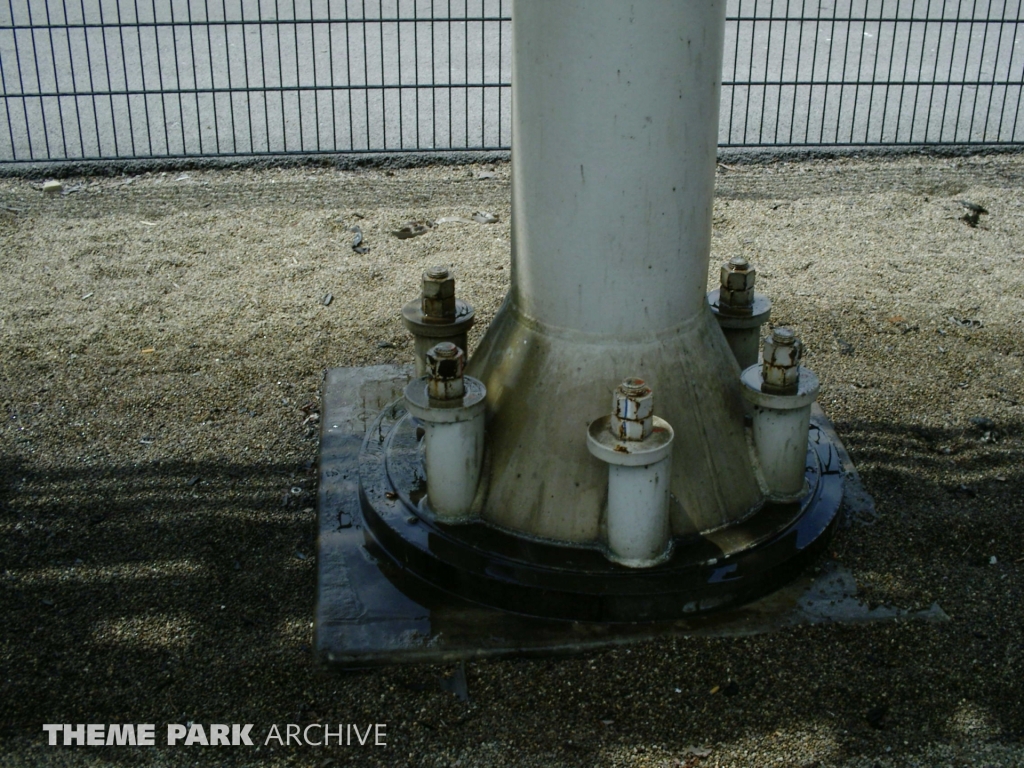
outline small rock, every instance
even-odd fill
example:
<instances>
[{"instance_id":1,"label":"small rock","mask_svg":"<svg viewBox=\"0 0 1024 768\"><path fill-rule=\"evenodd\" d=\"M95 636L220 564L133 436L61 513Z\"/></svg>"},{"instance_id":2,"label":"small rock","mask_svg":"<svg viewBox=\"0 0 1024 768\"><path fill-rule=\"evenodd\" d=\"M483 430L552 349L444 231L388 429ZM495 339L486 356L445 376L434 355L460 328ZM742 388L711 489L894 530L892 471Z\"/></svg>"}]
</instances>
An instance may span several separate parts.
<instances>
[{"instance_id":1,"label":"small rock","mask_svg":"<svg viewBox=\"0 0 1024 768\"><path fill-rule=\"evenodd\" d=\"M333 294L329 292L322 298L322 303L324 306L328 306L332 303L333 299Z\"/></svg>"},{"instance_id":2,"label":"small rock","mask_svg":"<svg viewBox=\"0 0 1024 768\"><path fill-rule=\"evenodd\" d=\"M351 245L352 250L360 255L368 253L370 249L368 246L363 245L364 237L361 228L357 225L349 228L349 231L355 235Z\"/></svg>"},{"instance_id":3,"label":"small rock","mask_svg":"<svg viewBox=\"0 0 1024 768\"><path fill-rule=\"evenodd\" d=\"M992 565L996 565L998 562L997 556L993 555L989 557L989 564Z\"/></svg>"},{"instance_id":4,"label":"small rock","mask_svg":"<svg viewBox=\"0 0 1024 768\"><path fill-rule=\"evenodd\" d=\"M996 425L994 421L987 417L979 416L970 418L969 422L976 427L983 431L990 431L995 429Z\"/></svg>"},{"instance_id":5,"label":"small rock","mask_svg":"<svg viewBox=\"0 0 1024 768\"><path fill-rule=\"evenodd\" d=\"M380 341L375 345L380 349L388 349L396 347L393 343L386 341Z\"/></svg>"},{"instance_id":6,"label":"small rock","mask_svg":"<svg viewBox=\"0 0 1024 768\"><path fill-rule=\"evenodd\" d=\"M295 556L300 560L304 561L306 560L308 556L300 551L296 551Z\"/></svg>"},{"instance_id":7,"label":"small rock","mask_svg":"<svg viewBox=\"0 0 1024 768\"><path fill-rule=\"evenodd\" d=\"M64 188L63 184L58 180L46 180L42 186L42 190L45 194L50 195L61 193Z\"/></svg>"},{"instance_id":8,"label":"small rock","mask_svg":"<svg viewBox=\"0 0 1024 768\"><path fill-rule=\"evenodd\" d=\"M194 476L187 481L186 484L189 487L193 487L198 484L200 480L200 476Z\"/></svg>"},{"instance_id":9,"label":"small rock","mask_svg":"<svg viewBox=\"0 0 1024 768\"><path fill-rule=\"evenodd\" d=\"M419 236L424 234L435 226L435 222L430 220L417 220L408 222L399 229L392 232L394 236L400 239L407 239Z\"/></svg>"},{"instance_id":10,"label":"small rock","mask_svg":"<svg viewBox=\"0 0 1024 768\"><path fill-rule=\"evenodd\" d=\"M987 215L988 211L983 207L970 201L963 200L958 201L966 210L966 211L960 219L973 228L977 227L981 215Z\"/></svg>"},{"instance_id":11,"label":"small rock","mask_svg":"<svg viewBox=\"0 0 1024 768\"><path fill-rule=\"evenodd\" d=\"M480 180L497 179L497 174L493 171L483 170L476 173L476 179Z\"/></svg>"},{"instance_id":12,"label":"small rock","mask_svg":"<svg viewBox=\"0 0 1024 768\"><path fill-rule=\"evenodd\" d=\"M985 324L981 320L970 318L958 318L951 316L947 319L952 323L960 327L967 328L983 328Z\"/></svg>"},{"instance_id":13,"label":"small rock","mask_svg":"<svg viewBox=\"0 0 1024 768\"><path fill-rule=\"evenodd\" d=\"M988 211L982 206L967 200L958 200L959 203L967 210L973 213L982 214L988 214Z\"/></svg>"}]
</instances>

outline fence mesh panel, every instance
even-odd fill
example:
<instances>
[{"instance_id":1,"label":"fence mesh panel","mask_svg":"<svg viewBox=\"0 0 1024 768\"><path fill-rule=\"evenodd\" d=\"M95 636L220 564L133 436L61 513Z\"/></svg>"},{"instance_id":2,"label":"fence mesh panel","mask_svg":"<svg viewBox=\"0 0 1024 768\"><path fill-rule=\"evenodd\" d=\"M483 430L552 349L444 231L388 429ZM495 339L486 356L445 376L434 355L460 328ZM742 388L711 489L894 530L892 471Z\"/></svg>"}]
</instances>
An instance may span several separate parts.
<instances>
[{"instance_id":1,"label":"fence mesh panel","mask_svg":"<svg viewBox=\"0 0 1024 768\"><path fill-rule=\"evenodd\" d=\"M511 0L0 0L0 162L166 158L213 156L506 149L510 145ZM1021 144L1024 133L1020 92L1024 83L1024 45L1021 41L1021 0L837 0L833 3L802 0L733 0L728 4L719 143L726 147Z\"/></svg>"}]
</instances>

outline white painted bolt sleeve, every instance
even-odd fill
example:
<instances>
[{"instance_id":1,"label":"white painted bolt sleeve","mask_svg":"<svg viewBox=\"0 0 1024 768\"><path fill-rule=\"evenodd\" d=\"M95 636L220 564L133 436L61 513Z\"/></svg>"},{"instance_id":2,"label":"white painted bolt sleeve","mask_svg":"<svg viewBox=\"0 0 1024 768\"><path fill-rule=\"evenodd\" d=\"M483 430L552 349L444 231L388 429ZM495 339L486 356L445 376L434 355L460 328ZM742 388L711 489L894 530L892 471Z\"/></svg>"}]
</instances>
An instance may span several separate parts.
<instances>
[{"instance_id":1,"label":"white painted bolt sleeve","mask_svg":"<svg viewBox=\"0 0 1024 768\"><path fill-rule=\"evenodd\" d=\"M422 423L425 430L425 468L427 476L427 502L439 519L462 519L470 514L480 480L484 447L484 413L481 411L469 420L450 423Z\"/></svg>"},{"instance_id":2,"label":"white painted bolt sleeve","mask_svg":"<svg viewBox=\"0 0 1024 768\"><path fill-rule=\"evenodd\" d=\"M608 547L615 560L627 566L642 567L653 565L666 553L670 534L669 507L669 483L671 475L671 453L665 458L653 464L644 466L609 466L607 522Z\"/></svg>"},{"instance_id":3,"label":"white painted bolt sleeve","mask_svg":"<svg viewBox=\"0 0 1024 768\"><path fill-rule=\"evenodd\" d=\"M771 497L782 500L793 499L802 495L804 490L806 458L811 404L790 410L778 410L755 406L753 418L753 429L754 439L765 480Z\"/></svg>"},{"instance_id":4,"label":"white painted bolt sleeve","mask_svg":"<svg viewBox=\"0 0 1024 768\"><path fill-rule=\"evenodd\" d=\"M630 567L648 567L657 563L668 552L671 534L670 505L670 491L674 429L663 419L652 415L653 427L651 434L643 440L623 440L610 429L611 415L592 421L587 430L587 446L590 453L608 465L607 492L607 546L612 559Z\"/></svg>"},{"instance_id":5,"label":"white painted bolt sleeve","mask_svg":"<svg viewBox=\"0 0 1024 768\"><path fill-rule=\"evenodd\" d=\"M764 479L771 497L781 501L791 501L800 497L805 491L805 474L811 407L819 390L819 382L814 373L804 367L799 368L798 391L792 395L777 395L761 392L763 379L760 365L756 364L744 370L741 376L745 397L753 406L753 437Z\"/></svg>"},{"instance_id":6,"label":"white painted bolt sleeve","mask_svg":"<svg viewBox=\"0 0 1024 768\"><path fill-rule=\"evenodd\" d=\"M455 402L439 404L429 398L430 377L423 377L410 381L404 391L406 407L411 415L418 419L424 430L424 466L427 484L427 503L440 520L458 521L472 515L474 502L480 482L484 456L485 414L486 387L473 377L462 377L465 394Z\"/></svg>"}]
</instances>

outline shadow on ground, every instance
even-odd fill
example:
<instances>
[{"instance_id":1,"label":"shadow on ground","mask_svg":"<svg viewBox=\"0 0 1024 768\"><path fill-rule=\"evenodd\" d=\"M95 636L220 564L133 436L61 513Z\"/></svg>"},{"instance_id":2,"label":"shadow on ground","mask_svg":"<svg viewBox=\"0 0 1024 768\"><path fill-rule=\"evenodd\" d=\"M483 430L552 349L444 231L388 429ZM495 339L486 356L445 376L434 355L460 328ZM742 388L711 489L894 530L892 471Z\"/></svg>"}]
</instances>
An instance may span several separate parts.
<instances>
[{"instance_id":1,"label":"shadow on ground","mask_svg":"<svg viewBox=\"0 0 1024 768\"><path fill-rule=\"evenodd\" d=\"M462 754L486 759L488 745L515 742L522 754L552 760L607 759L636 747L671 761L695 744L724 745L805 731L828 732L833 760L896 746L904 753L926 743L964 739L1021 740L1024 730L1019 704L1023 699L1020 541L1024 539L1024 424L944 430L880 421L852 421L838 424L876 501L879 517L871 526L855 522L838 533L833 551L857 576L864 600L911 609L937 601L954 620L942 626L896 622L870 626L799 628L767 636L727 639L677 639L567 659L479 662L466 666L469 702L460 701L442 686L453 667L416 667L326 676L312 666L309 638L314 596L315 466L286 464L158 463L93 470L37 470L25 459L3 459L2 556L6 588L0 594L0 611L5 618L2 734L11 750L41 743L43 722L154 722L161 740L165 722L252 722L259 744L271 723L388 722L392 751L347 748L344 761L439 765ZM232 763L255 759L253 751L227 752L169 750L169 759ZM118 764L145 763L144 750L101 748L87 754ZM320 765L325 748L297 747L267 752L267 757L296 753L301 762ZM109 485L127 481L132 493L111 495ZM757 732L745 724L756 711Z\"/></svg>"}]
</instances>

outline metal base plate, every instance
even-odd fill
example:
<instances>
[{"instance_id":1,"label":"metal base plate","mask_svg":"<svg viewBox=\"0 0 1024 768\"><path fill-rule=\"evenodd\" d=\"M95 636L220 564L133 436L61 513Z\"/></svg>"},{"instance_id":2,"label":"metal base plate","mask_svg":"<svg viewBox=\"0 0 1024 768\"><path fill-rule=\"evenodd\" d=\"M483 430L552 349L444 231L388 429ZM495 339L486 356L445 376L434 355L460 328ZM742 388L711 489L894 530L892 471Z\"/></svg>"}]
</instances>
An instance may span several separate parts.
<instances>
[{"instance_id":1,"label":"metal base plate","mask_svg":"<svg viewBox=\"0 0 1024 768\"><path fill-rule=\"evenodd\" d=\"M752 598L782 581L795 578L824 545L837 517L842 471L850 476L841 445L821 414L816 418L819 485L826 501L817 515L804 511L775 538L778 557L770 571L771 584L757 584L755 558L742 579L730 560L701 565L700 557L682 547L668 566L698 574L712 598L703 608L718 611L702 616L699 599L695 609L682 610L691 601L675 599L679 617L660 621L633 621L621 609L622 577L639 573L607 562L599 552L573 549L585 566L598 572L602 587L581 592L579 580L570 579L565 594L584 595L586 621L531 617L477 603L507 599L505 593L468 590L474 601L451 591L466 584L441 580L449 589L438 588L406 565L410 547L430 552L431 537L446 536L439 550L445 554L453 541L471 547L475 536L507 536L490 530L467 535L466 526L442 528L414 515L415 499L406 489L404 499L387 476L387 462L380 453L384 481L374 484L373 458L367 459L363 446L384 446L402 438L403 430L393 431L404 415L396 408L385 414L378 411L399 392L412 371L389 366L330 370L325 381L321 435L316 646L319 657L329 664L350 667L406 662L435 662L487 656L565 653L664 635L748 634L794 623L871 620L896 615L891 609L868 609L853 598L857 588L850 575L827 565L813 582L807 575L767 597L724 611L722 605ZM546 557L499 549L503 556L533 564L529 577L543 579ZM466 564L463 558L448 556L421 573L427 575ZM403 527L417 533L389 542L390 554L370 531L375 527L385 540ZM557 597L541 608L556 614L567 604ZM365 494L360 492L360 452L364 456ZM531 595L529 583L519 594Z\"/></svg>"},{"instance_id":2,"label":"metal base plate","mask_svg":"<svg viewBox=\"0 0 1024 768\"><path fill-rule=\"evenodd\" d=\"M416 578L452 594L491 607L535 617L594 622L665 621L745 603L776 589L799 573L827 541L841 503L842 477L839 459L828 438L818 427L812 425L805 478L809 490L797 504L768 504L747 519L711 535L676 541L671 557L654 567L635 569L611 561L598 549L559 545L507 533L479 521L453 525L441 524L423 509L422 498L431 491L423 470L420 431L401 400L386 406L370 428L360 454L361 519L369 533L366 546L382 561L389 560L397 586L408 592L407 579Z\"/></svg>"}]
</instances>

